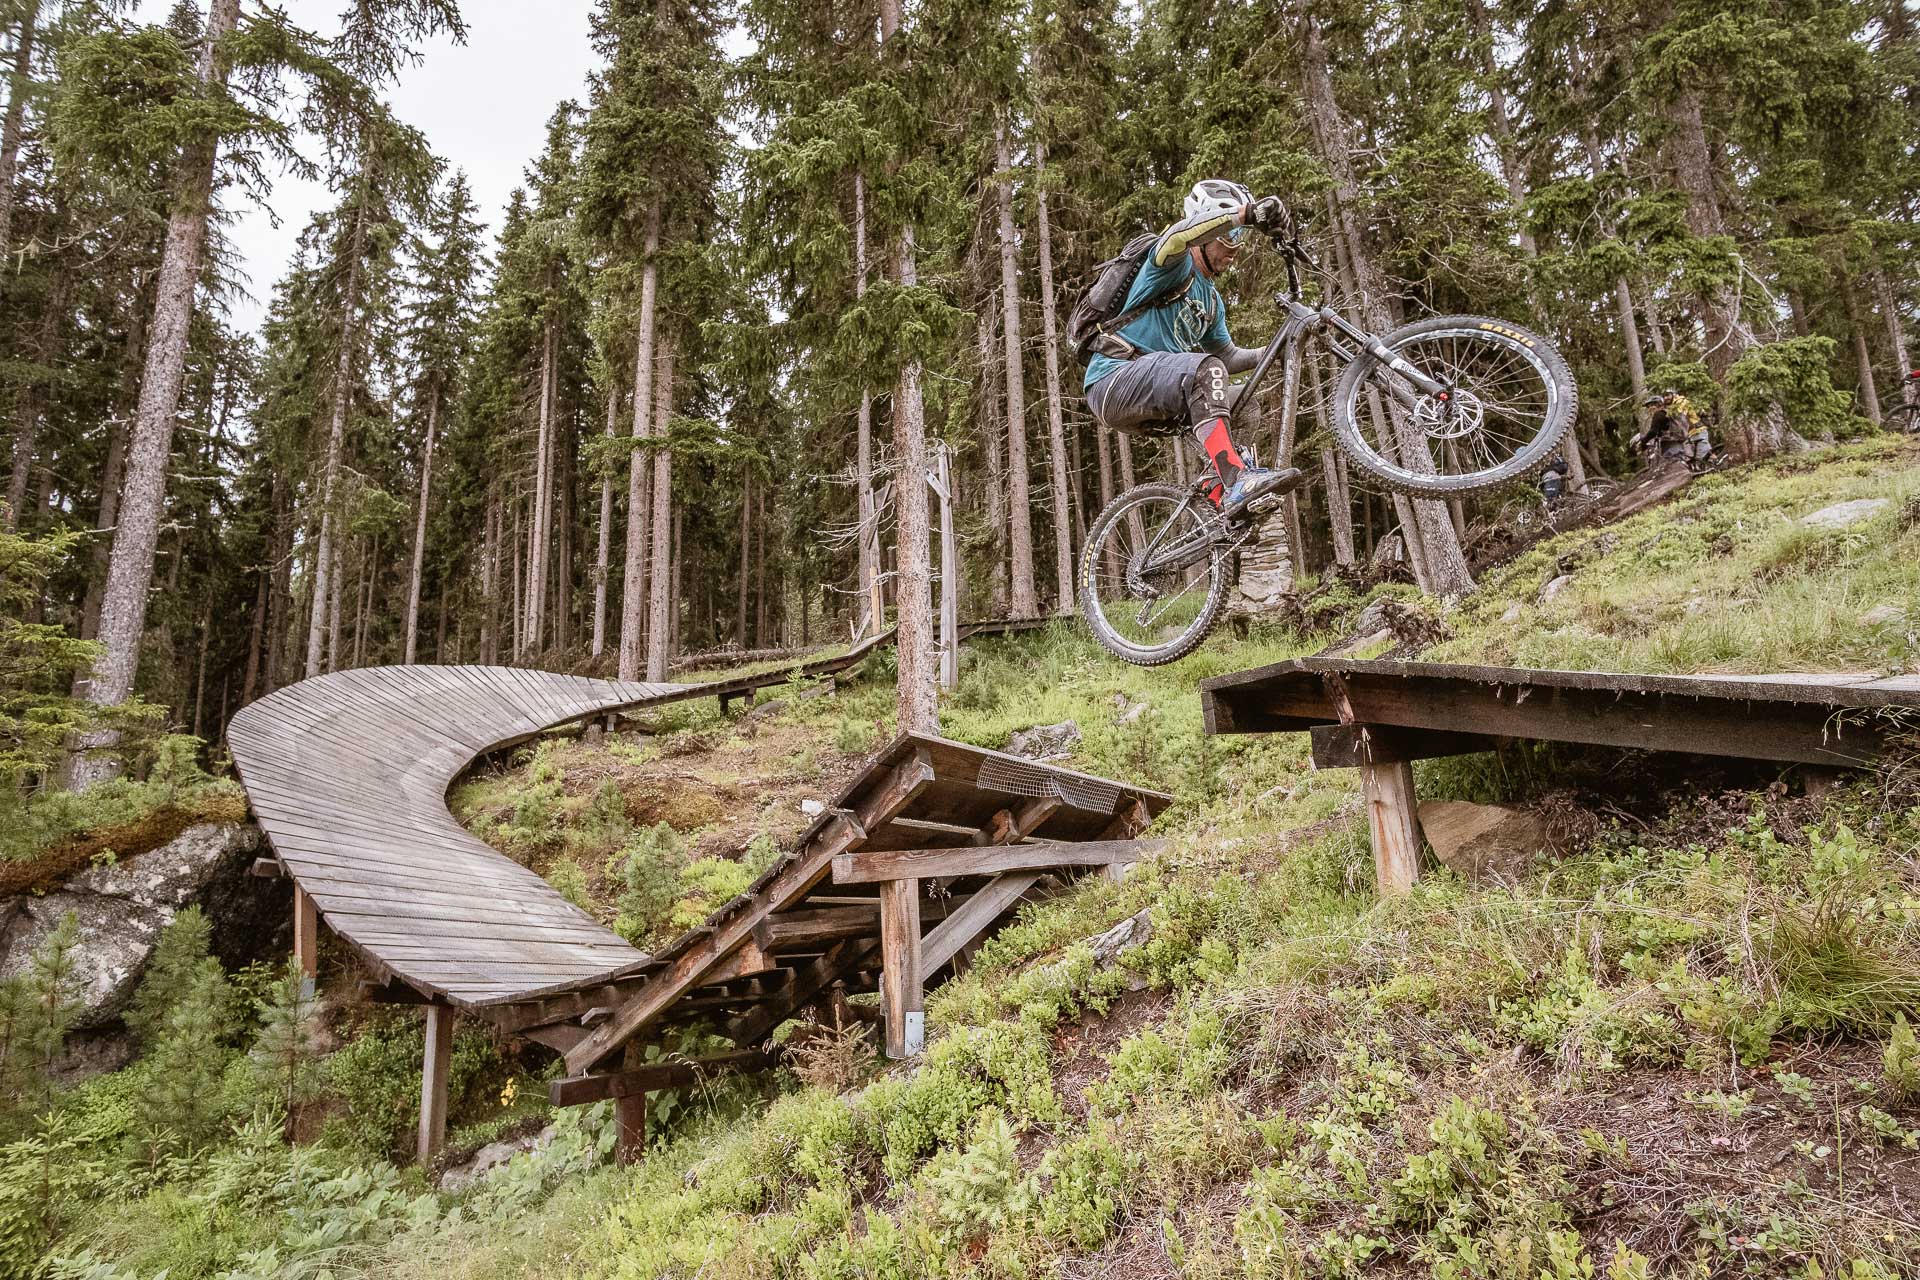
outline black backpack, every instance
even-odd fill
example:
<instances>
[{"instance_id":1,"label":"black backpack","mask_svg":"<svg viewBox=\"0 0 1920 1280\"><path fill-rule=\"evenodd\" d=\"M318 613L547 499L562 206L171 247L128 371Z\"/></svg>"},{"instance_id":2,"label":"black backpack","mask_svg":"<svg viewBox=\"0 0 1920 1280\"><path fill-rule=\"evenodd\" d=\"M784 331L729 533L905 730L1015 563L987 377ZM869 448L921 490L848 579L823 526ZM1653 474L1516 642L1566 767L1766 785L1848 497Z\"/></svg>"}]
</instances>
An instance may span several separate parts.
<instances>
[{"instance_id":1,"label":"black backpack","mask_svg":"<svg viewBox=\"0 0 1920 1280\"><path fill-rule=\"evenodd\" d=\"M1128 241L1119 255L1094 267L1093 280L1078 299L1068 319L1067 334L1074 356L1084 365L1097 353L1126 361L1139 353L1134 346L1119 335L1119 331L1147 312L1174 300L1186 292L1186 281L1132 308L1122 308L1159 235L1147 232Z\"/></svg>"}]
</instances>

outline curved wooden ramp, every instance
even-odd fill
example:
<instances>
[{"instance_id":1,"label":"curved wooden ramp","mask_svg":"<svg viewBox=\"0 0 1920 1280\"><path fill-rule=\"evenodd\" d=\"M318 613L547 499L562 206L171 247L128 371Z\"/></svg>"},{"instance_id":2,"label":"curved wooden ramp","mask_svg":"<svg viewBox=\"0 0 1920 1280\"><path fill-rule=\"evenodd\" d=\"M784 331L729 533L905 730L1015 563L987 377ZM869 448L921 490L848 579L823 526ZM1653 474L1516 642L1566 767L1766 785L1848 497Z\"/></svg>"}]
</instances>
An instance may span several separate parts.
<instances>
[{"instance_id":1,"label":"curved wooden ramp","mask_svg":"<svg viewBox=\"0 0 1920 1280\"><path fill-rule=\"evenodd\" d=\"M557 726L606 712L680 700L701 686L612 681L502 667L409 666L346 670L290 685L241 709L229 726L228 742L257 818L297 888L382 981L403 984L427 1000L464 1007L619 977L649 958L570 903L538 876L508 859L460 827L445 805L446 788L478 756Z\"/></svg>"}]
</instances>

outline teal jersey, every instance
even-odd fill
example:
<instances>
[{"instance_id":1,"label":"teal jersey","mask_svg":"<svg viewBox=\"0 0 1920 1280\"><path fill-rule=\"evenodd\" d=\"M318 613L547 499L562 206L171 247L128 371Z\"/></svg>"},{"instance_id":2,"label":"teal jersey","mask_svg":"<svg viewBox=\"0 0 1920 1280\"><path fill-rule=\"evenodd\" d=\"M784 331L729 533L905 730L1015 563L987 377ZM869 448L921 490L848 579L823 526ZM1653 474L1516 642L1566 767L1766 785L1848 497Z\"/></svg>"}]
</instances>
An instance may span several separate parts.
<instances>
[{"instance_id":1,"label":"teal jersey","mask_svg":"<svg viewBox=\"0 0 1920 1280\"><path fill-rule=\"evenodd\" d=\"M1150 253L1133 284L1122 310L1130 309L1184 283L1186 288L1166 304L1149 310L1118 331L1119 335L1142 352L1183 352L1221 350L1232 345L1225 319L1225 304L1214 284L1194 268L1190 256L1182 250L1163 266L1156 263L1157 253ZM1095 354L1089 362L1082 389L1120 368L1125 362L1103 354Z\"/></svg>"}]
</instances>

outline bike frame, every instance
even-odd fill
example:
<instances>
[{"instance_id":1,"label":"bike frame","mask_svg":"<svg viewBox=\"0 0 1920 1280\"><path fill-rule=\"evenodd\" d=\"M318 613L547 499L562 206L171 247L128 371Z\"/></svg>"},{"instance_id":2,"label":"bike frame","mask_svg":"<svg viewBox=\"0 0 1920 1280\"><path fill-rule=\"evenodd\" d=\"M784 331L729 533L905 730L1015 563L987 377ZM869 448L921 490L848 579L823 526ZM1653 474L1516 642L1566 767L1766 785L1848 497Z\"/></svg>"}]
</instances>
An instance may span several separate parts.
<instances>
[{"instance_id":1,"label":"bike frame","mask_svg":"<svg viewBox=\"0 0 1920 1280\"><path fill-rule=\"evenodd\" d=\"M1306 339L1315 338L1338 358L1350 364L1359 359L1362 351L1384 364L1426 395L1444 397L1451 388L1430 378L1387 349L1380 338L1354 325L1326 304L1314 309L1297 300L1301 289L1297 263L1310 261L1297 241L1282 241L1274 237L1273 242L1285 256L1289 287L1275 296L1289 314L1266 348L1235 403L1234 411L1259 389L1279 356L1283 375L1298 367ZM1389 383L1386 389L1410 409L1416 404L1413 393L1400 384ZM1292 412L1298 382L1290 377L1287 384L1295 388L1282 412ZM1329 329L1352 342L1359 350L1351 349L1329 333Z\"/></svg>"}]
</instances>

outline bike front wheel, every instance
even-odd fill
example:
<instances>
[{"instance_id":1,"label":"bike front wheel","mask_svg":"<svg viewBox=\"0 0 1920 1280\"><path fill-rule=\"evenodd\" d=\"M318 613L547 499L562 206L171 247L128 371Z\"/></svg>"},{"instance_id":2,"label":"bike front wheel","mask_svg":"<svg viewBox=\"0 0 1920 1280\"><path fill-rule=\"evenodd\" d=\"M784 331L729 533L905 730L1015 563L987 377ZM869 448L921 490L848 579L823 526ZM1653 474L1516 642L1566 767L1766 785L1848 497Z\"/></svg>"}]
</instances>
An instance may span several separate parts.
<instances>
[{"instance_id":1,"label":"bike front wheel","mask_svg":"<svg viewBox=\"0 0 1920 1280\"><path fill-rule=\"evenodd\" d=\"M1539 471L1557 451L1577 412L1577 388L1563 359L1544 339L1507 322L1476 316L1445 316L1402 326L1381 339L1393 359L1390 364L1364 352L1346 368L1334 393L1333 426L1342 450L1391 489L1422 496L1458 496L1494 488ZM1410 368L1440 387L1431 393L1405 375Z\"/></svg>"},{"instance_id":2,"label":"bike front wheel","mask_svg":"<svg viewBox=\"0 0 1920 1280\"><path fill-rule=\"evenodd\" d=\"M1147 483L1124 492L1102 512L1086 540L1079 572L1080 613L1101 646L1122 660L1141 666L1163 665L1188 655L1203 642L1219 618L1232 576L1232 540L1218 541L1215 510L1190 490L1167 483Z\"/></svg>"}]
</instances>

